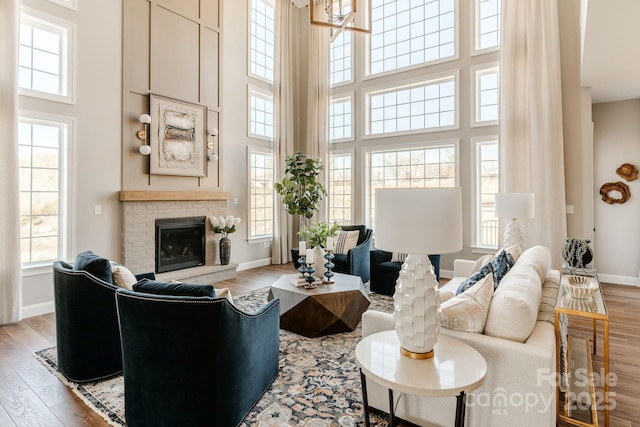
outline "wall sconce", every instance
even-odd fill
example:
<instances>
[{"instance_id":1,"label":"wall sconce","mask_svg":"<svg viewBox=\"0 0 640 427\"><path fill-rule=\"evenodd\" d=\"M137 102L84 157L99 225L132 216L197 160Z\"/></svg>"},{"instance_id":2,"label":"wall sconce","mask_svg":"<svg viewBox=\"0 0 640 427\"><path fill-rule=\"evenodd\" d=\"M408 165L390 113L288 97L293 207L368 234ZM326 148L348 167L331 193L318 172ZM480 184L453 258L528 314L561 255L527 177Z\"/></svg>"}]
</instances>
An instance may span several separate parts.
<instances>
[{"instance_id":1,"label":"wall sconce","mask_svg":"<svg viewBox=\"0 0 640 427\"><path fill-rule=\"evenodd\" d=\"M211 161L216 162L219 160L219 156L215 152L215 137L217 137L219 133L218 129L213 127L212 131L207 140L207 149L208 159Z\"/></svg>"},{"instance_id":2,"label":"wall sconce","mask_svg":"<svg viewBox=\"0 0 640 427\"><path fill-rule=\"evenodd\" d=\"M151 122L151 117L147 114L143 114L139 116L139 120L143 125L143 130L139 130L136 135L139 139L144 141L144 145L140 146L139 151L142 155L148 156L151 152L151 148L148 144L148 126Z\"/></svg>"}]
</instances>

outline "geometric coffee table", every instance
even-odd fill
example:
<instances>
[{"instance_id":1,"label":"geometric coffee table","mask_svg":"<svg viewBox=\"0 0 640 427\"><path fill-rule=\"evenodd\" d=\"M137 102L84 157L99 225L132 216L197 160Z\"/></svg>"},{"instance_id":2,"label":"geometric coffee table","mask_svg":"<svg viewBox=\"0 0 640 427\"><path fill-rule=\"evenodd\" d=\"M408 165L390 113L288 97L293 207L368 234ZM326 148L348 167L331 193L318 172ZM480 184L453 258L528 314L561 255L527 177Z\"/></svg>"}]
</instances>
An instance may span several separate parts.
<instances>
[{"instance_id":1,"label":"geometric coffee table","mask_svg":"<svg viewBox=\"0 0 640 427\"><path fill-rule=\"evenodd\" d=\"M313 289L307 289L303 286L297 287L290 282L300 274L288 274L281 277L271 286L268 299L280 298L280 328L308 337L315 337L349 331L353 331L357 326L370 303L360 277L346 274L336 273L333 277L334 284L322 284Z\"/></svg>"}]
</instances>

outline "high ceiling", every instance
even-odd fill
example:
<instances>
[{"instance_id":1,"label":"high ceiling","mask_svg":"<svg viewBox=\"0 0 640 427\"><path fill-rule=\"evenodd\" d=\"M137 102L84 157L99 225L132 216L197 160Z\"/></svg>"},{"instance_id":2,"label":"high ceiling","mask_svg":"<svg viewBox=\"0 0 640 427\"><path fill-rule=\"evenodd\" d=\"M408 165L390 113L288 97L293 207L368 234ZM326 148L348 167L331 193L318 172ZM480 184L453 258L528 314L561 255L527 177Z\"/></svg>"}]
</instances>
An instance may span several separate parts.
<instances>
[{"instance_id":1,"label":"high ceiling","mask_svg":"<svg viewBox=\"0 0 640 427\"><path fill-rule=\"evenodd\" d=\"M587 4L587 8L583 46L582 73L582 86L590 86L592 90L592 102L597 103L636 98L640 98L640 0L589 0L582 2Z\"/></svg>"}]
</instances>

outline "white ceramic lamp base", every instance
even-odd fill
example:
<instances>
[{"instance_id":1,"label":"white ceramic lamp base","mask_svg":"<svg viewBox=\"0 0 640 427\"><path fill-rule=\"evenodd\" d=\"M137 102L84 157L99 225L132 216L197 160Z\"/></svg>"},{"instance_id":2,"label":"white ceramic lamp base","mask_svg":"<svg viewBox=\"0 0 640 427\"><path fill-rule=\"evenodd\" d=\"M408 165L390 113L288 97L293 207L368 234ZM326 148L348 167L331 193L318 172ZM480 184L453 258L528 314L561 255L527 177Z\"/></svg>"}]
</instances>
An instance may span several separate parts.
<instances>
[{"instance_id":1,"label":"white ceramic lamp base","mask_svg":"<svg viewBox=\"0 0 640 427\"><path fill-rule=\"evenodd\" d=\"M430 261L427 255L419 255L409 254L402 266L399 277L396 283L396 289L393 297L394 301L394 312L395 328L400 341L402 354L408 357L423 359L433 357L433 352L440 329L440 298L437 281Z\"/></svg>"},{"instance_id":2,"label":"white ceramic lamp base","mask_svg":"<svg viewBox=\"0 0 640 427\"><path fill-rule=\"evenodd\" d=\"M503 242L503 247L517 245L522 252L525 248L525 239L523 229L521 225L517 221L514 217L509 222L505 231Z\"/></svg>"}]
</instances>

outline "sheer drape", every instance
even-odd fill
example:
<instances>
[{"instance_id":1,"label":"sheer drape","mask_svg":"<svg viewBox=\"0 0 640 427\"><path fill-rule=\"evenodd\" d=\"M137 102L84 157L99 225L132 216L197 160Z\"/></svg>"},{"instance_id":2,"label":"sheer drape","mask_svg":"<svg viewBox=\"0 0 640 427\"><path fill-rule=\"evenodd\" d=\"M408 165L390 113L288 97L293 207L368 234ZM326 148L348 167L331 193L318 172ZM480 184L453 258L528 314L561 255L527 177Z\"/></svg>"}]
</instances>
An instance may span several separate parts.
<instances>
[{"instance_id":1,"label":"sheer drape","mask_svg":"<svg viewBox=\"0 0 640 427\"><path fill-rule=\"evenodd\" d=\"M558 268L561 264L561 249L566 232L562 107L561 90L560 48L557 0L529 0L525 1L506 1L502 3L502 38L500 68L501 82L500 107L500 141L501 191L512 192L535 192L535 218L526 223L526 238L529 246L539 244L547 246L551 252L554 266Z\"/></svg>"},{"instance_id":2,"label":"sheer drape","mask_svg":"<svg viewBox=\"0 0 640 427\"><path fill-rule=\"evenodd\" d=\"M19 195L17 129L17 70L19 7L17 0L0 0L0 139L3 149L0 158L0 210L0 241L2 245L0 252L0 325L20 320L22 304L20 245L19 226Z\"/></svg>"},{"instance_id":3,"label":"sheer drape","mask_svg":"<svg viewBox=\"0 0 640 427\"><path fill-rule=\"evenodd\" d=\"M314 25L310 26L309 49L308 99L307 120L307 152L310 156L320 158L324 166L324 170L321 176L323 183L327 186L327 175L329 156L329 116L330 83L329 68L329 61L330 29ZM327 215L327 201L325 197L319 205L318 220L325 220Z\"/></svg>"},{"instance_id":4,"label":"sheer drape","mask_svg":"<svg viewBox=\"0 0 640 427\"><path fill-rule=\"evenodd\" d=\"M289 0L278 0L276 4L275 17L275 66L273 95L275 110L276 122L274 140L274 180L279 181L284 177L286 166L285 162L286 156L293 153L294 147L293 100L293 86L292 82L293 66L293 41L291 8L293 7ZM293 238L292 234L292 216L288 214L281 202L280 197L276 195L276 199L274 203L274 224L272 248L272 264L283 264L290 261L290 250Z\"/></svg>"}]
</instances>

